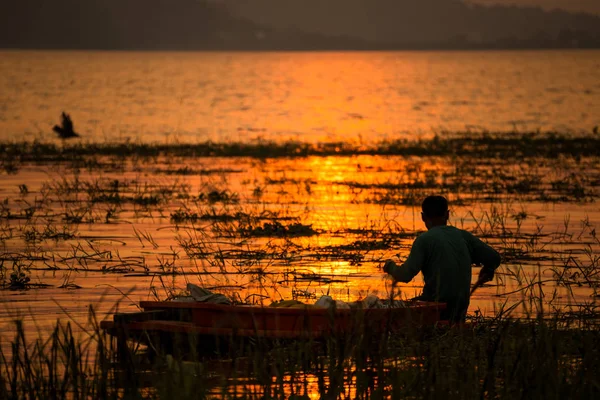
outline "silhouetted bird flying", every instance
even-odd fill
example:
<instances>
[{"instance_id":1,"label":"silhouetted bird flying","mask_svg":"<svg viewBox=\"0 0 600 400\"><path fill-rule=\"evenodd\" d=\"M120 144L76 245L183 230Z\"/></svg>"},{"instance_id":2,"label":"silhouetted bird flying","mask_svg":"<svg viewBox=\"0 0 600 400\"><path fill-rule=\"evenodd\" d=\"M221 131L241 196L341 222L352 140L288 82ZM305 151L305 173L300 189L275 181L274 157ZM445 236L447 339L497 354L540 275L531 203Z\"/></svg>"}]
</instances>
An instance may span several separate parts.
<instances>
[{"instance_id":1,"label":"silhouetted bird flying","mask_svg":"<svg viewBox=\"0 0 600 400\"><path fill-rule=\"evenodd\" d=\"M61 122L61 126L56 125L53 127L53 131L57 132L61 139L67 139L81 136L74 131L72 121L69 115L62 111Z\"/></svg>"}]
</instances>

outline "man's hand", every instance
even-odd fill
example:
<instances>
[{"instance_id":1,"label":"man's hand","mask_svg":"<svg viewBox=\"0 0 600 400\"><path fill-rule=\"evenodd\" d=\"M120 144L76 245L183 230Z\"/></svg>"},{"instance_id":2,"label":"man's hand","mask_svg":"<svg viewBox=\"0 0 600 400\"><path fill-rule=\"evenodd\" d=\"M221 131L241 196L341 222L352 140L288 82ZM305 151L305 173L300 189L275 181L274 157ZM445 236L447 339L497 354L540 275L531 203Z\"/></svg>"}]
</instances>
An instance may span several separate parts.
<instances>
[{"instance_id":1,"label":"man's hand","mask_svg":"<svg viewBox=\"0 0 600 400\"><path fill-rule=\"evenodd\" d=\"M396 263L395 262L391 260L387 260L384 265L383 268L383 272L389 274L390 274L390 272L396 265Z\"/></svg>"},{"instance_id":2,"label":"man's hand","mask_svg":"<svg viewBox=\"0 0 600 400\"><path fill-rule=\"evenodd\" d=\"M471 295L480 287L485 283L488 282L492 281L494 276L494 270L490 271L485 269L486 268L482 268L480 271L478 279L471 289L470 294Z\"/></svg>"},{"instance_id":3,"label":"man's hand","mask_svg":"<svg viewBox=\"0 0 600 400\"><path fill-rule=\"evenodd\" d=\"M492 281L494 277L494 271L489 271L484 268L482 268L479 274L478 283L482 284L485 283Z\"/></svg>"}]
</instances>

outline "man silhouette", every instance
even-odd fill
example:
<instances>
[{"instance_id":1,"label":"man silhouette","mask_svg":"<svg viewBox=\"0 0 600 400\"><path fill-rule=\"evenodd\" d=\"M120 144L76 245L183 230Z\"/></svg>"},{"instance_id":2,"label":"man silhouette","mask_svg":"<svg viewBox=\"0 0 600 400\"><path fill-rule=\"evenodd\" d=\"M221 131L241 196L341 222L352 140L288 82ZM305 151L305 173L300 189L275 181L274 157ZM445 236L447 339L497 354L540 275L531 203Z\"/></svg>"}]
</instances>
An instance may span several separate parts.
<instances>
[{"instance_id":1,"label":"man silhouette","mask_svg":"<svg viewBox=\"0 0 600 400\"><path fill-rule=\"evenodd\" d=\"M386 261L383 270L388 273L397 281L406 283L411 281L418 273L422 272L425 284L422 295L416 298L420 300L442 302L447 303L447 308L442 314L442 318L455 322L461 322L465 320L470 299L471 269L473 264L482 265L477 285L493 280L494 272L501 263L500 254L469 232L448 225L449 213L447 200L441 196L429 196L422 202L422 219L426 226L428 231L420 235L414 242L407 260L400 266L391 260Z\"/></svg>"}]
</instances>

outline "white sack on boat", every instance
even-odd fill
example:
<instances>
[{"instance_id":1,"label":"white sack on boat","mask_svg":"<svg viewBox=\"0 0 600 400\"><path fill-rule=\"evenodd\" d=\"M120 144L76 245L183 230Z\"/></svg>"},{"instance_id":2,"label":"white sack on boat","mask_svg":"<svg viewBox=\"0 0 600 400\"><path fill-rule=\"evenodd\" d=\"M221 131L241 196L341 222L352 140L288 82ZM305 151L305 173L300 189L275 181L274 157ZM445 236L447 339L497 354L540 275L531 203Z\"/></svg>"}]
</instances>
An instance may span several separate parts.
<instances>
[{"instance_id":1,"label":"white sack on boat","mask_svg":"<svg viewBox=\"0 0 600 400\"><path fill-rule=\"evenodd\" d=\"M187 283L187 289L189 290L191 295L194 300L200 302L204 302L216 304L225 304L230 305L232 301L222 294L214 293L207 289L202 288L192 283Z\"/></svg>"},{"instance_id":2,"label":"white sack on boat","mask_svg":"<svg viewBox=\"0 0 600 400\"><path fill-rule=\"evenodd\" d=\"M323 295L315 302L315 306L323 308L329 308L334 306L338 309L348 309L351 307L346 303L342 301L336 300L335 300L329 296L325 295Z\"/></svg>"},{"instance_id":3,"label":"white sack on boat","mask_svg":"<svg viewBox=\"0 0 600 400\"><path fill-rule=\"evenodd\" d=\"M371 294L366 297L366 298L362 300L362 304L363 308L382 308L382 305L379 298L375 295Z\"/></svg>"}]
</instances>

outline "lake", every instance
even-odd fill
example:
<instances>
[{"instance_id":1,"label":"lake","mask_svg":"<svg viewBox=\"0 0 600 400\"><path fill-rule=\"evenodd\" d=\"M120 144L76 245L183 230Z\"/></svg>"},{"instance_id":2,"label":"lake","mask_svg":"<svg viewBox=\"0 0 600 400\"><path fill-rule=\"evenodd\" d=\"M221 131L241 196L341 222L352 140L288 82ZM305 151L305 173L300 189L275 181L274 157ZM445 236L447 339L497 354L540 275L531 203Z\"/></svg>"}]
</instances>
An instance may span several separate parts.
<instances>
[{"instance_id":1,"label":"lake","mask_svg":"<svg viewBox=\"0 0 600 400\"><path fill-rule=\"evenodd\" d=\"M21 138L47 140L53 137L52 126L57 123L63 110L71 114L76 128L86 141L180 142L274 140L370 142L469 130L511 131L554 130L565 132L589 131L600 124L600 50L563 50L555 51L389 52L200 52L196 53L112 52L70 52L0 51L0 137L3 141Z\"/></svg>"},{"instance_id":2,"label":"lake","mask_svg":"<svg viewBox=\"0 0 600 400\"><path fill-rule=\"evenodd\" d=\"M190 281L259 305L290 297L311 303L324 293L349 302L373 293L387 299L390 286L380 270L382 260L406 258L413 239L425 228L420 220L420 201L428 194L441 193L450 198L453 224L473 231L500 250L504 262L493 284L477 290L469 310L490 316L517 303L516 316L532 316L539 311L576 310L596 305L598 293L598 239L600 164L593 127L600 125L600 51L266 53L29 52L11 51L0 55L0 140L2 144L0 194L0 241L3 262L0 320L8 330L14 317L36 322L38 327L50 327L58 317L85 323L91 303L101 314L134 309L139 300L177 296ZM70 113L81 138L60 144L51 129L63 110ZM399 288L399 298L409 298L419 293L423 282L420 278ZM302 147L285 147L288 140L316 145L312 151ZM208 141L243 145L224 148L217 144L194 148ZM390 145L404 139L414 144ZM498 135L479 134L487 129Z\"/></svg>"}]
</instances>

